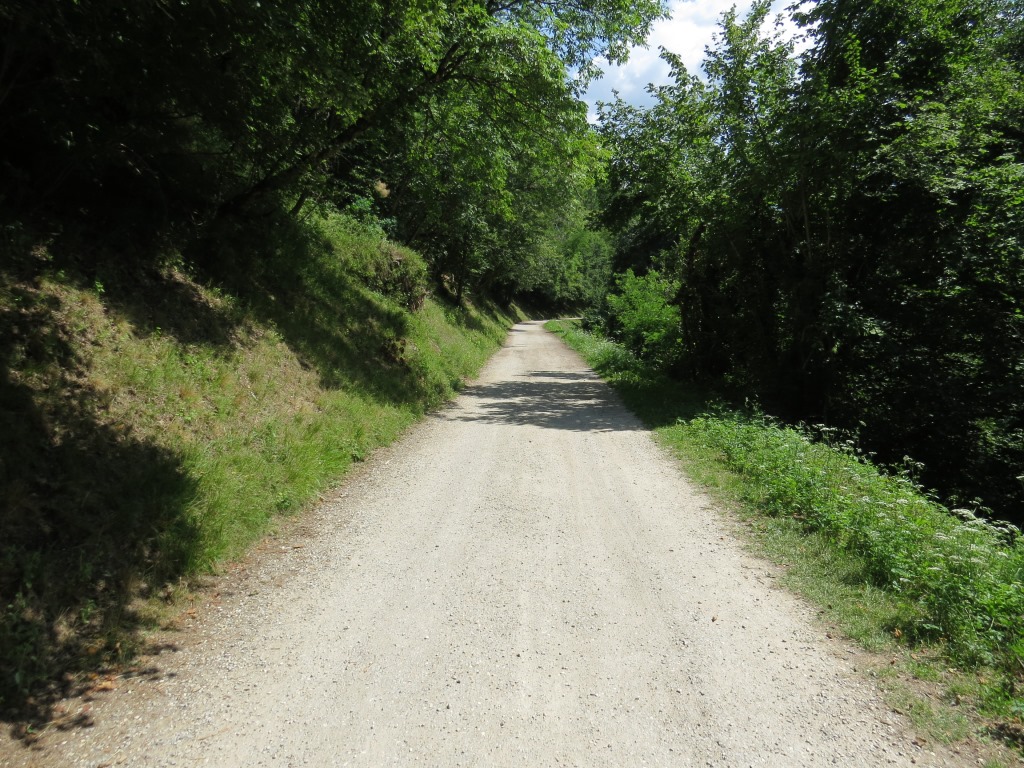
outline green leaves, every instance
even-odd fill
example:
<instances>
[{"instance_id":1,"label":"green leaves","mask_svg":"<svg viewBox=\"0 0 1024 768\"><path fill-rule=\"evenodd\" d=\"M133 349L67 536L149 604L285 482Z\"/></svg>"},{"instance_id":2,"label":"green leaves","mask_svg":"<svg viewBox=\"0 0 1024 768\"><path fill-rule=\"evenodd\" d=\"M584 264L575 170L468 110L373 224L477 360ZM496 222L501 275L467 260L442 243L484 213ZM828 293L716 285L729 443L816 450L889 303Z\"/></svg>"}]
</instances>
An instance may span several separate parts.
<instances>
[{"instance_id":1,"label":"green leaves","mask_svg":"<svg viewBox=\"0 0 1024 768\"><path fill-rule=\"evenodd\" d=\"M798 418L828 417L851 427L863 422L862 435L887 459L911 453L929 468L924 479L963 500L979 498L1008 516L1023 497L1013 469L1024 459L1024 378L1024 337L1016 317L1024 302L1021 199L1024 71L1019 54L1023 25L1017 5L1001 0L821 1L799 17L814 44L798 62L790 45L763 31L768 6L758 3L746 19L727 13L705 63L706 85L689 77L673 57L675 84L656 89L656 105L642 110L618 102L602 109L602 136L611 151L603 221L616 236L618 269L655 267L681 281L676 301L681 311L685 369L744 387Z\"/></svg>"},{"instance_id":2,"label":"green leaves","mask_svg":"<svg viewBox=\"0 0 1024 768\"><path fill-rule=\"evenodd\" d=\"M410 0L382 3L377 0L309 0L286 4L241 2L150 4L129 13L115 3L68 4L54 1L15 4L0 13L5 65L0 72L0 93L7 118L0 126L0 196L28 215L44 202L64 215L87 206L86 219L96 219L102 204L117 216L125 201L139 201L131 208L163 211L165 220L151 228L165 231L184 221L189 227L232 216L263 215L285 201L328 197L320 191L345 154L365 153L371 133L405 129L411 112L468 95L502 101L492 112L517 108L563 127L590 72L588 61L602 53L618 59L625 47L643 39L652 19L662 13L661 1L587 0L573 3ZM518 147L533 147L534 138L526 135Z\"/></svg>"},{"instance_id":3,"label":"green leaves","mask_svg":"<svg viewBox=\"0 0 1024 768\"><path fill-rule=\"evenodd\" d=\"M616 280L617 292L607 297L613 333L629 350L658 369L668 369L680 354L680 310L671 303L678 290L678 285L664 278L656 271L651 271L641 277L636 276L630 269Z\"/></svg>"}]
</instances>

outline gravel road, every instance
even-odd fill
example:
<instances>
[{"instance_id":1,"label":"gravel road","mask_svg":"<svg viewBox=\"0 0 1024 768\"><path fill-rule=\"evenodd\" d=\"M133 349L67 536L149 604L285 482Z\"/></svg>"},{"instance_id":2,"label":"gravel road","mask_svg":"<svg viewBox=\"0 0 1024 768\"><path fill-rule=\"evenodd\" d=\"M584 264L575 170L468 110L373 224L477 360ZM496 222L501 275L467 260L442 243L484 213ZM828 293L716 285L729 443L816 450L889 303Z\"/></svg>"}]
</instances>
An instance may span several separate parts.
<instances>
[{"instance_id":1,"label":"gravel road","mask_svg":"<svg viewBox=\"0 0 1024 768\"><path fill-rule=\"evenodd\" d=\"M286 535L271 539L199 604L196 619L149 659L150 675L116 680L113 690L67 706L87 709L93 726L46 732L34 752L7 741L0 746L0 762L15 766L780 766L959 765L958 758L921 739L883 704L868 678L855 671L860 656L815 623L812 610L774 585L771 567L745 552L730 533L730 526L580 359L538 323L523 323L455 404L426 420L392 448L376 453L343 488Z\"/></svg>"}]
</instances>

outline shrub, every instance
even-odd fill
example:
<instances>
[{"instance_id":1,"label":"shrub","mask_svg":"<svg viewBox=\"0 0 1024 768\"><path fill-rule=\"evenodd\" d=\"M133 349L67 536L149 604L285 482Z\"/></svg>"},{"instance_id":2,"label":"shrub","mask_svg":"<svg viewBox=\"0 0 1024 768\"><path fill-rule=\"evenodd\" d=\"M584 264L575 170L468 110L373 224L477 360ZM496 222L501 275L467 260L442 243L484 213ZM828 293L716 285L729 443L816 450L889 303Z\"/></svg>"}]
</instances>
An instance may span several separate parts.
<instances>
[{"instance_id":1,"label":"shrub","mask_svg":"<svg viewBox=\"0 0 1024 768\"><path fill-rule=\"evenodd\" d=\"M379 256L373 262L373 271L367 278L367 283L370 288L396 300L407 309L415 311L422 307L428 293L428 268L422 257L410 249L384 240L378 248Z\"/></svg>"},{"instance_id":2,"label":"shrub","mask_svg":"<svg viewBox=\"0 0 1024 768\"><path fill-rule=\"evenodd\" d=\"M894 591L913 601L919 607L922 632L946 640L952 658L967 665L990 664L1002 668L1013 681L1023 670L1019 651L1024 645L1024 547L1015 528L982 520L968 510L948 510L929 498L906 476L886 475L858 454L849 443L828 444L815 440L809 432L732 412L697 417L679 424L707 449L717 453L728 467L749 479L743 495L752 503L770 514L796 516L809 528L825 531L840 544L863 557L876 584Z\"/></svg>"},{"instance_id":3,"label":"shrub","mask_svg":"<svg viewBox=\"0 0 1024 768\"><path fill-rule=\"evenodd\" d=\"M347 261L346 267L371 289L398 302L407 309L415 311L421 308L428 294L429 276L428 268L422 256L410 249L386 240L379 225L354 218L345 214L330 215L322 228L332 251Z\"/></svg>"},{"instance_id":4,"label":"shrub","mask_svg":"<svg viewBox=\"0 0 1024 768\"><path fill-rule=\"evenodd\" d=\"M618 292L607 297L613 335L631 351L643 360L660 369L667 369L677 360L681 349L680 326L680 311L670 301L679 286L653 270L642 276L635 275L632 270L628 270L616 279Z\"/></svg>"}]
</instances>

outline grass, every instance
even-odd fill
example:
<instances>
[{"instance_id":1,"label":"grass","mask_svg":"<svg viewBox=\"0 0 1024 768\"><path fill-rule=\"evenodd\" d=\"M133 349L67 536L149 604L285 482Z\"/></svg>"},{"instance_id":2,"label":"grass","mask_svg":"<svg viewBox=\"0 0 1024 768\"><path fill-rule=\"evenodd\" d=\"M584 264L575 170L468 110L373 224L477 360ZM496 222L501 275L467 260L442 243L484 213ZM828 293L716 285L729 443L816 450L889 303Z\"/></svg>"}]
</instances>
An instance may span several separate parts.
<instances>
[{"instance_id":1,"label":"grass","mask_svg":"<svg viewBox=\"0 0 1024 768\"><path fill-rule=\"evenodd\" d=\"M787 426L753 410L729 408L704 393L649 370L613 342L581 331L574 323L560 321L549 324L586 358L683 462L689 474L736 510L757 550L785 566L783 582L819 605L824 620L871 651L889 658L888 686L900 706L935 738L957 741L968 731L989 731L1002 737L1018 732L1024 712L1024 545L1015 529L975 518L968 510L945 510L905 476L884 473L859 452L855 443L827 430Z\"/></svg>"},{"instance_id":2,"label":"grass","mask_svg":"<svg viewBox=\"0 0 1024 768\"><path fill-rule=\"evenodd\" d=\"M342 218L299 223L276 222L273 229L235 238L235 251L221 250L202 270L187 270L180 258L165 258L159 267L110 258L87 270L58 245L29 244L0 267L0 534L0 711L14 718L45 719L55 698L74 689L83 675L132 658L159 614L151 604L176 593L182 582L243 554L279 517L301 511L375 448L391 441L422 414L451 397L499 346L514 318L492 306L456 306L426 296L425 268L418 255L382 240L379 235Z\"/></svg>"}]
</instances>

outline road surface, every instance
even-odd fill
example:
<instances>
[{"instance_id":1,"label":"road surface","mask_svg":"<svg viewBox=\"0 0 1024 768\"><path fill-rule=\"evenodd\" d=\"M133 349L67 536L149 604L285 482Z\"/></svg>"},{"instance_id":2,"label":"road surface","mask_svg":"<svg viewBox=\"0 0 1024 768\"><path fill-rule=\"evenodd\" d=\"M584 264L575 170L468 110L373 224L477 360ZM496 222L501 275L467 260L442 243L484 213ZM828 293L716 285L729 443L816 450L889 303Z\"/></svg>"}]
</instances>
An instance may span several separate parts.
<instances>
[{"instance_id":1,"label":"road surface","mask_svg":"<svg viewBox=\"0 0 1024 768\"><path fill-rule=\"evenodd\" d=\"M46 732L35 752L4 744L0 757L14 766L738 766L837 766L952 765L952 756L914 743L914 733L884 706L868 678L853 670L858 656L814 622L811 610L773 584L770 566L743 551L724 517L696 490L594 373L539 323L523 323L459 400L374 457L296 531L268 543L197 608L197 619L152 658L149 679L125 677L87 706L93 727Z\"/></svg>"}]
</instances>

